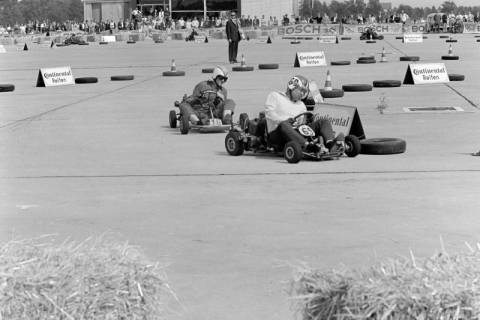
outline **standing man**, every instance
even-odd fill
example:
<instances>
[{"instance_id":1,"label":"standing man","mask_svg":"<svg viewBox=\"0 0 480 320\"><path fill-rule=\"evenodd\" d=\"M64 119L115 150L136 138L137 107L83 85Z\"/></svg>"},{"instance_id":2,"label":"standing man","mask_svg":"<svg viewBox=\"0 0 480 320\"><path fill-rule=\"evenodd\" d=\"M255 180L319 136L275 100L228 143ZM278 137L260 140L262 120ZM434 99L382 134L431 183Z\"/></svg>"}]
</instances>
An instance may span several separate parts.
<instances>
[{"instance_id":1,"label":"standing man","mask_svg":"<svg viewBox=\"0 0 480 320\"><path fill-rule=\"evenodd\" d=\"M241 39L241 35L240 35L238 22L236 18L236 13L232 11L228 20L226 24L226 33L229 44L228 51L229 49L229 61L231 64L237 62L236 58L237 56L238 48L238 44Z\"/></svg>"}]
</instances>

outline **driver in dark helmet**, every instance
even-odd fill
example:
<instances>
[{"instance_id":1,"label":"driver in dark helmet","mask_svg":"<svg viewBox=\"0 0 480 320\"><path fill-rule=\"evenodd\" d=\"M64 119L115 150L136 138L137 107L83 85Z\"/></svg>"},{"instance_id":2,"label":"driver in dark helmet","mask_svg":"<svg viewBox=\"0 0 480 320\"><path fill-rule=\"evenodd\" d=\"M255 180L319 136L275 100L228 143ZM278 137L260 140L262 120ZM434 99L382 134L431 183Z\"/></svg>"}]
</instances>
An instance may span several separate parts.
<instances>
[{"instance_id":1,"label":"driver in dark helmet","mask_svg":"<svg viewBox=\"0 0 480 320\"><path fill-rule=\"evenodd\" d=\"M310 93L309 86L309 81L304 76L296 75L289 80L287 84L287 88L285 92L272 91L267 97L265 104L265 117L260 119L254 133L256 137L254 144L260 145L265 143L264 135L267 131L268 141L270 144L283 145L290 141L296 141L305 149L309 144L305 138L299 133L295 129L293 125L295 121L299 123L306 122L313 130L318 138L317 148L320 153L337 152L344 149L344 136L341 132L336 138L330 122L325 119L312 120L310 116L307 120L302 116L294 120L295 117L307 111L307 108L302 100L306 99Z\"/></svg>"},{"instance_id":2,"label":"driver in dark helmet","mask_svg":"<svg viewBox=\"0 0 480 320\"><path fill-rule=\"evenodd\" d=\"M235 107L235 102L231 99L227 99L227 91L224 85L228 78L228 72L226 68L222 66L216 66L213 71L212 79L208 80L202 81L195 86L192 95L185 97L179 106L181 114L189 119L192 124L206 125L212 116L217 119L221 119L223 124L231 124L233 114Z\"/></svg>"}]
</instances>

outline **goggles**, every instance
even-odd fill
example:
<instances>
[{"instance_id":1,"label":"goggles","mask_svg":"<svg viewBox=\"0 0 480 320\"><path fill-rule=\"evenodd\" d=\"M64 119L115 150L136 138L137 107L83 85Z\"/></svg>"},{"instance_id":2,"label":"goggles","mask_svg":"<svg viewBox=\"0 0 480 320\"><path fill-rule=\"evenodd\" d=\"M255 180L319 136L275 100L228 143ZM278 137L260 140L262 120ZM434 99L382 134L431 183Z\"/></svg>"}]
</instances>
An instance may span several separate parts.
<instances>
[{"instance_id":1,"label":"goggles","mask_svg":"<svg viewBox=\"0 0 480 320\"><path fill-rule=\"evenodd\" d=\"M224 82L226 82L228 79L228 77L222 76L217 76L216 79L218 79Z\"/></svg>"}]
</instances>

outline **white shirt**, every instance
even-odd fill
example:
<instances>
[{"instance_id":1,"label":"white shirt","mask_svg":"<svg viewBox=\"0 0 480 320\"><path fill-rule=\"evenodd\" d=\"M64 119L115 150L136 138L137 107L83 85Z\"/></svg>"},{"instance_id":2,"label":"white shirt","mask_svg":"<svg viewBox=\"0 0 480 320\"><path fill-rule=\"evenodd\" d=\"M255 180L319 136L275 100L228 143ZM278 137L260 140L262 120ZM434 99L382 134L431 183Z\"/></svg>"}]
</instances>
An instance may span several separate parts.
<instances>
[{"instance_id":1,"label":"white shirt","mask_svg":"<svg viewBox=\"0 0 480 320\"><path fill-rule=\"evenodd\" d=\"M271 92L267 97L265 104L265 114L267 122L268 133L276 129L279 123L288 119L296 116L299 114L307 111L305 104L300 100L296 102L291 101L286 95L285 93L277 92Z\"/></svg>"}]
</instances>

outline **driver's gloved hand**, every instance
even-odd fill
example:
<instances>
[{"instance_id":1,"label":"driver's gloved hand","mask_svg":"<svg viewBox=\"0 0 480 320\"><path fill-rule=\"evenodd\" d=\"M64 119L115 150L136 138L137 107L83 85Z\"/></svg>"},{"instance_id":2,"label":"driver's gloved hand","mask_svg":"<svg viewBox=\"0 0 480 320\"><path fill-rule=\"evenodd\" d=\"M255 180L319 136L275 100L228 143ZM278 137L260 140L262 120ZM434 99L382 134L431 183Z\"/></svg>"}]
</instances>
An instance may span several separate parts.
<instances>
[{"instance_id":1,"label":"driver's gloved hand","mask_svg":"<svg viewBox=\"0 0 480 320\"><path fill-rule=\"evenodd\" d=\"M295 123L295 119L291 118L288 118L286 121L291 124L294 124Z\"/></svg>"}]
</instances>

